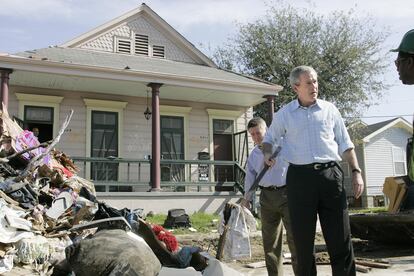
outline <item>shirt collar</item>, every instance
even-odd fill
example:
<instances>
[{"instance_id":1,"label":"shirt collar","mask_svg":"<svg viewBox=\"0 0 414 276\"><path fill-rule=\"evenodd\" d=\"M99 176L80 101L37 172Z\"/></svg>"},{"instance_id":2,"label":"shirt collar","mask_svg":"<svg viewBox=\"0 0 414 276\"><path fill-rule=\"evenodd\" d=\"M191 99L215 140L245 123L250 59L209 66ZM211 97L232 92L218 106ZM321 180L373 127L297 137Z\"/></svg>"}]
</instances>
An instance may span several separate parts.
<instances>
[{"instance_id":1,"label":"shirt collar","mask_svg":"<svg viewBox=\"0 0 414 276\"><path fill-rule=\"evenodd\" d=\"M308 107L302 107L300 104L298 99L297 99L293 101L291 108L291 112L295 111L299 109L304 109L316 107L320 109L321 107L321 101L318 99L317 98L316 103Z\"/></svg>"}]
</instances>

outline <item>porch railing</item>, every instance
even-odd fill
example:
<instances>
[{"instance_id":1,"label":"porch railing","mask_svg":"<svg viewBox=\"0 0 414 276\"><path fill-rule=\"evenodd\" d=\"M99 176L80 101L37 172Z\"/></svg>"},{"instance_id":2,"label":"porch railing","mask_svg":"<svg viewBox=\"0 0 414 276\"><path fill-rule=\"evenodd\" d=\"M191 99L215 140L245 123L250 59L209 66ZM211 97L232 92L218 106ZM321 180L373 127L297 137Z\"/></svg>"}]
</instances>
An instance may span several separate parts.
<instances>
[{"instance_id":1,"label":"porch railing","mask_svg":"<svg viewBox=\"0 0 414 276\"><path fill-rule=\"evenodd\" d=\"M233 161L191 160L171 160L161 159L161 187L163 191L186 191L190 192L217 191L243 191L245 171L237 162ZM151 160L145 159L133 159L112 157L106 158L76 157L72 157L72 159L80 170L78 175L82 177L93 181L97 192L139 192L148 191L151 187Z\"/></svg>"}]
</instances>

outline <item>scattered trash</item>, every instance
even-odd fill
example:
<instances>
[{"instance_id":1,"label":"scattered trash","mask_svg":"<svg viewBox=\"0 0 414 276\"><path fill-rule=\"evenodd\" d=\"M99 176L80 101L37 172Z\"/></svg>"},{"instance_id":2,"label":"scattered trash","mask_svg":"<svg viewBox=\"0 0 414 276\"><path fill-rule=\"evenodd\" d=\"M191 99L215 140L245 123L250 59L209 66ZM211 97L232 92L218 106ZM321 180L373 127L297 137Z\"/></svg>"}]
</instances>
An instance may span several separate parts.
<instances>
[{"instance_id":1,"label":"scattered trash","mask_svg":"<svg viewBox=\"0 0 414 276\"><path fill-rule=\"evenodd\" d=\"M73 110L66 118L56 137L51 141L40 144L31 131L21 129L19 125L10 119L5 108L0 114L2 126L0 153L0 274L14 270L24 270L19 275L31 274L35 272L42 275L104 275L159 275L162 266L168 266L169 271L178 270L172 275L184 275L182 271L186 271L209 276L224 275L240 275L213 258L205 256L199 247L186 246L181 248L172 232L159 225L146 224L143 209L116 209L98 200L93 182L77 176L78 169L67 155L55 148L70 121ZM198 232L191 225L189 218L184 209L171 209L168 214L164 227L186 227L192 232ZM151 211L148 216L154 215Z\"/></svg>"}]
</instances>

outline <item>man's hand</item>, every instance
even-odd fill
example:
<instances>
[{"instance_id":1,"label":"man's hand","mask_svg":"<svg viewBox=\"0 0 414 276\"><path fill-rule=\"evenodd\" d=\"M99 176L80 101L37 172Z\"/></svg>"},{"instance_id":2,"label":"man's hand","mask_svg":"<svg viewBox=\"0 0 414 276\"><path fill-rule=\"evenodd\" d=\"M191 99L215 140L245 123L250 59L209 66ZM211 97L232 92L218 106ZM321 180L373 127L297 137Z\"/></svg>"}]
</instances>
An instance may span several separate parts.
<instances>
[{"instance_id":1,"label":"man's hand","mask_svg":"<svg viewBox=\"0 0 414 276\"><path fill-rule=\"evenodd\" d=\"M353 192L355 199L357 199L362 195L364 188L364 182L362 176L360 172L353 172L352 175Z\"/></svg>"},{"instance_id":2,"label":"man's hand","mask_svg":"<svg viewBox=\"0 0 414 276\"><path fill-rule=\"evenodd\" d=\"M248 199L242 198L240 204L242 206L247 207L245 208L249 209L251 208L251 204L250 201L246 200Z\"/></svg>"},{"instance_id":3,"label":"man's hand","mask_svg":"<svg viewBox=\"0 0 414 276\"><path fill-rule=\"evenodd\" d=\"M271 166L271 162L270 159L272 155L272 145L268 143L262 143L262 150L264 157L264 163L269 166Z\"/></svg>"}]
</instances>

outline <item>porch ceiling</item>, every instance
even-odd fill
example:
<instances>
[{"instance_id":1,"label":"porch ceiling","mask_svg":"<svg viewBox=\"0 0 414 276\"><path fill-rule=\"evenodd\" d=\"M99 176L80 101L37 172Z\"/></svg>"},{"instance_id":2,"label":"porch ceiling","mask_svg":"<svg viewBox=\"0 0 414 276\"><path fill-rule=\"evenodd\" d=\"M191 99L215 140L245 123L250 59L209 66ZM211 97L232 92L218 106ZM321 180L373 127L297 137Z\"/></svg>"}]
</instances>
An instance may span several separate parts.
<instances>
[{"instance_id":1,"label":"porch ceiling","mask_svg":"<svg viewBox=\"0 0 414 276\"><path fill-rule=\"evenodd\" d=\"M146 97L148 88L147 87L148 82L141 81L121 80L61 75L55 74L34 72L15 70L10 76L10 85L17 86L42 88L54 90L80 91L138 97ZM160 98L163 99L187 101L211 103L242 106L253 106L264 101L263 97L266 93L262 93L231 91L225 87L214 89L209 89L198 87L184 86L168 84L164 84L160 89ZM151 82L162 82L155 79Z\"/></svg>"}]
</instances>

